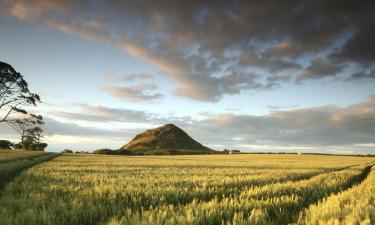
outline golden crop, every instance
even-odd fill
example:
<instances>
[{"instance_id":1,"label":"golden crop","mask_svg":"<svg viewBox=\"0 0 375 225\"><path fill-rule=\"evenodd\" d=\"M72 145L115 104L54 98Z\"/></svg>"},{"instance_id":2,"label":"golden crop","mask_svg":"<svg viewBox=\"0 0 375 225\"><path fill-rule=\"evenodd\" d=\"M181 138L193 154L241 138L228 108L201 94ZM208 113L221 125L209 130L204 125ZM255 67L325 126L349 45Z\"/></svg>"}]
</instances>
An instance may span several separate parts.
<instances>
[{"instance_id":1,"label":"golden crop","mask_svg":"<svg viewBox=\"0 0 375 225\"><path fill-rule=\"evenodd\" d=\"M65 154L35 166L22 173L6 186L0 199L0 224L39 224L168 224L286 224L303 220L298 218L305 208L351 187L366 177L366 172L373 159L365 157L298 155L215 155L193 156L134 156L133 157L78 154L80 155ZM363 184L348 190L363 186L373 176L372 172ZM302 215L305 221L314 217L306 213Z\"/></svg>"}]
</instances>

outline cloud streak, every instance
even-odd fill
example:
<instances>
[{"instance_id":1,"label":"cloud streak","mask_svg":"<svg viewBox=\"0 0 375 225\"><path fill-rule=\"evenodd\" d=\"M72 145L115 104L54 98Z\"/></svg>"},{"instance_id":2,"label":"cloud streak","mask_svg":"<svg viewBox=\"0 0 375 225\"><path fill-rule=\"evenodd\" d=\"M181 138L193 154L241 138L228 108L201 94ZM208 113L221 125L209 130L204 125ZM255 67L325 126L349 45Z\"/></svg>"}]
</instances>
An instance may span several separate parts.
<instances>
[{"instance_id":1,"label":"cloud streak","mask_svg":"<svg viewBox=\"0 0 375 225\"><path fill-rule=\"evenodd\" d=\"M72 104L73 107L78 107L80 108L79 112L57 111L51 112L50 114L57 117L69 120L73 120L95 122L127 122L131 123L142 122L148 121L149 115L143 111L134 110L128 109L124 109L114 108L102 106L96 106L85 104L80 103Z\"/></svg>"},{"instance_id":2,"label":"cloud streak","mask_svg":"<svg viewBox=\"0 0 375 225\"><path fill-rule=\"evenodd\" d=\"M117 86L103 87L102 90L108 94L112 96L116 97L124 101L136 102L143 101L152 101L158 99L162 97L162 95L158 93L147 93L151 91L153 91L158 88L158 86L154 84L146 83L140 83L142 84L127 85L129 86L121 87Z\"/></svg>"},{"instance_id":3,"label":"cloud streak","mask_svg":"<svg viewBox=\"0 0 375 225\"><path fill-rule=\"evenodd\" d=\"M112 81L119 82L132 82L142 80L153 80L157 78L154 75L145 73L139 74L129 74L121 75L112 70L109 70L105 75L105 77Z\"/></svg>"}]
</instances>

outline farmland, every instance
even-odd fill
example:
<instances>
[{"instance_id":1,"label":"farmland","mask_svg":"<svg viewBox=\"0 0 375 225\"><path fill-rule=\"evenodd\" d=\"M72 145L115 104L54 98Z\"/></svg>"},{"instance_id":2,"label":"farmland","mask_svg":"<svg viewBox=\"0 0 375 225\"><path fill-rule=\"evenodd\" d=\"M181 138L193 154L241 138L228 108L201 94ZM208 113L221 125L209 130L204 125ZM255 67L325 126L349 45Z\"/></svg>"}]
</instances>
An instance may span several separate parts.
<instances>
[{"instance_id":1,"label":"farmland","mask_svg":"<svg viewBox=\"0 0 375 225\"><path fill-rule=\"evenodd\" d=\"M375 173L370 170L375 158L342 156L256 154L246 155L163 156L116 156L81 154L63 154L27 169L5 185L0 197L0 224L163 224L287 224L291 223L302 224L348 224L348 220L374 224L374 187ZM24 161L20 155L12 156L2 153L0 159L7 163ZM359 216L351 212L352 209L363 213ZM346 209L340 211L340 205Z\"/></svg>"},{"instance_id":2,"label":"farmland","mask_svg":"<svg viewBox=\"0 0 375 225\"><path fill-rule=\"evenodd\" d=\"M23 170L40 163L44 161L49 160L58 154L52 153L35 152L29 151L18 151L0 150L0 188L7 182Z\"/></svg>"}]
</instances>

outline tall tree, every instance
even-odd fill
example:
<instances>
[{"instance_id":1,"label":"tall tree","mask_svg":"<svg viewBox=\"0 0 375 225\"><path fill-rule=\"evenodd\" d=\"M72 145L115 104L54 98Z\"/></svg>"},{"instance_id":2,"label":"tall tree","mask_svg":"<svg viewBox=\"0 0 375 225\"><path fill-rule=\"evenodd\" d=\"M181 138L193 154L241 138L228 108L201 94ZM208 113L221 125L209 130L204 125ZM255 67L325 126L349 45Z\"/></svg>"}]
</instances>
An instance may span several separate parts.
<instances>
[{"instance_id":1,"label":"tall tree","mask_svg":"<svg viewBox=\"0 0 375 225\"><path fill-rule=\"evenodd\" d=\"M14 126L15 130L21 135L21 143L23 147L23 149L27 149L32 144L36 142L36 140L40 141L41 135L42 130L41 130L40 126L44 124L42 116L38 115L30 114L30 115L21 119L16 119L11 122Z\"/></svg>"},{"instance_id":2,"label":"tall tree","mask_svg":"<svg viewBox=\"0 0 375 225\"><path fill-rule=\"evenodd\" d=\"M36 106L37 103L41 101L39 95L31 92L28 87L28 83L24 80L22 75L16 71L12 66L6 63L0 61L0 122L12 122L7 118L13 113L18 113L27 114L27 111L22 107L32 105Z\"/></svg>"}]
</instances>

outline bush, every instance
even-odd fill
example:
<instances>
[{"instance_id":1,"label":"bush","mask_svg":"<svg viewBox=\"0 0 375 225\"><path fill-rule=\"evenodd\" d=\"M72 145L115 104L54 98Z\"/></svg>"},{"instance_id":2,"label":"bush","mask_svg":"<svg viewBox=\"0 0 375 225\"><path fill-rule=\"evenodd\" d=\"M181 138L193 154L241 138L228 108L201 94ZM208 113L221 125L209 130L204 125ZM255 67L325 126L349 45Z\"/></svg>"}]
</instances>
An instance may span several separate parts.
<instances>
[{"instance_id":1,"label":"bush","mask_svg":"<svg viewBox=\"0 0 375 225\"><path fill-rule=\"evenodd\" d=\"M119 150L103 149L98 149L93 152L93 154L97 154L114 155L132 155L132 152L129 150L125 150L119 149Z\"/></svg>"},{"instance_id":2,"label":"bush","mask_svg":"<svg viewBox=\"0 0 375 225\"><path fill-rule=\"evenodd\" d=\"M73 153L73 151L69 149L65 149L61 152L64 153Z\"/></svg>"},{"instance_id":3,"label":"bush","mask_svg":"<svg viewBox=\"0 0 375 225\"><path fill-rule=\"evenodd\" d=\"M47 143L34 143L36 144L31 144L30 149L30 150L37 151L44 151L45 149L48 145Z\"/></svg>"},{"instance_id":4,"label":"bush","mask_svg":"<svg viewBox=\"0 0 375 225\"><path fill-rule=\"evenodd\" d=\"M14 149L18 149L20 150L25 149L23 150L40 151L44 151L45 149L48 145L47 143L36 143L32 144L26 143L25 146L20 142L21 143L14 144L13 147Z\"/></svg>"},{"instance_id":5,"label":"bush","mask_svg":"<svg viewBox=\"0 0 375 225\"><path fill-rule=\"evenodd\" d=\"M93 151L93 154L109 154L113 151L110 149L100 149Z\"/></svg>"},{"instance_id":6,"label":"bush","mask_svg":"<svg viewBox=\"0 0 375 225\"><path fill-rule=\"evenodd\" d=\"M23 149L23 147L22 143L16 143L18 144L14 144L13 147L15 149Z\"/></svg>"},{"instance_id":7,"label":"bush","mask_svg":"<svg viewBox=\"0 0 375 225\"><path fill-rule=\"evenodd\" d=\"M78 154L90 154L90 152L86 151L76 151L73 153Z\"/></svg>"},{"instance_id":8,"label":"bush","mask_svg":"<svg viewBox=\"0 0 375 225\"><path fill-rule=\"evenodd\" d=\"M11 148L13 145L13 143L7 140L0 140L0 149L11 149Z\"/></svg>"}]
</instances>

